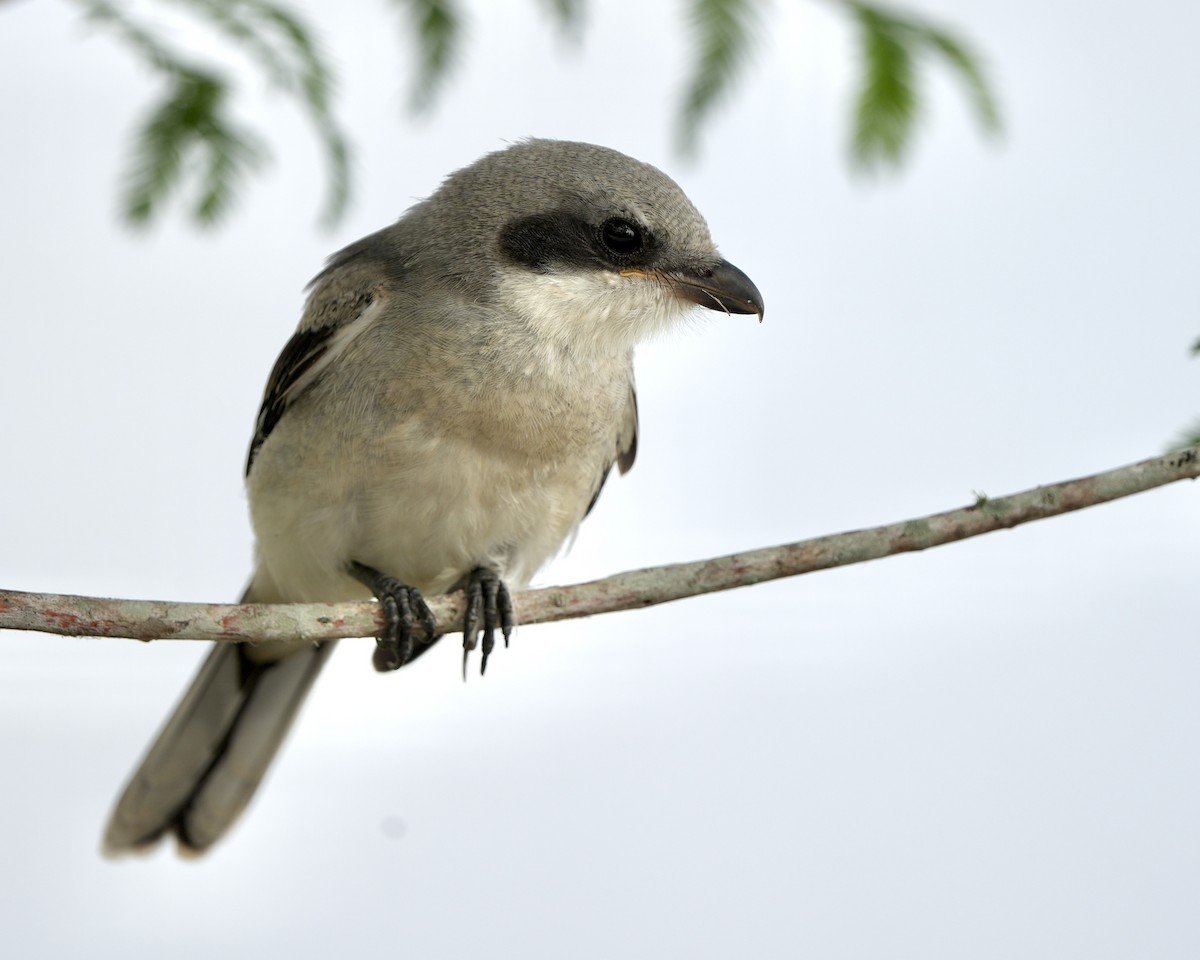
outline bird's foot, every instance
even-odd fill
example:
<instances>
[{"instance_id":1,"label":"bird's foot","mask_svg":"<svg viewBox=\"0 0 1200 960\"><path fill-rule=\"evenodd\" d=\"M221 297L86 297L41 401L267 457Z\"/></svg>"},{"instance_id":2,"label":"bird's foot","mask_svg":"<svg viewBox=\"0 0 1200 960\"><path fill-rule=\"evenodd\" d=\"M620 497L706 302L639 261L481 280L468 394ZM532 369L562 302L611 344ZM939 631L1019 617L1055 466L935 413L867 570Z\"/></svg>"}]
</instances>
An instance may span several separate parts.
<instances>
[{"instance_id":1,"label":"bird's foot","mask_svg":"<svg viewBox=\"0 0 1200 960\"><path fill-rule=\"evenodd\" d=\"M469 653L477 647L479 632L483 635L482 643L481 676L485 672L488 658L495 646L495 630L499 628L507 648L514 625L514 613L510 593L496 571L483 567L477 567L467 576L465 584L466 608L463 633L463 675L465 680Z\"/></svg>"},{"instance_id":2,"label":"bird's foot","mask_svg":"<svg viewBox=\"0 0 1200 960\"><path fill-rule=\"evenodd\" d=\"M349 574L369 587L383 608L385 616L384 630L377 640L377 646L373 660L374 667L381 672L395 670L409 663L431 646L438 637L435 619L428 605L418 590L363 564L352 562L349 566ZM424 633L419 646L414 631L419 624Z\"/></svg>"}]
</instances>

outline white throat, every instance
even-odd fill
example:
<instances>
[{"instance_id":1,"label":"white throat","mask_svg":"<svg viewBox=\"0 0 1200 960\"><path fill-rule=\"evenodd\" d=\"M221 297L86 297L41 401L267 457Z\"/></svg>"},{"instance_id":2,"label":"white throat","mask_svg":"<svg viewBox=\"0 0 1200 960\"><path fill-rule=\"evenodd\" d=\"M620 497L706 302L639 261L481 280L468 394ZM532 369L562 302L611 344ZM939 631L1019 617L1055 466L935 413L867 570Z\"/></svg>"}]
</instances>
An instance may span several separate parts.
<instances>
[{"instance_id":1,"label":"white throat","mask_svg":"<svg viewBox=\"0 0 1200 960\"><path fill-rule=\"evenodd\" d=\"M540 273L521 269L501 271L497 279L500 300L506 310L521 318L541 337L560 345L569 345L577 351L608 356L625 355L637 344L666 330L688 312L688 305L677 298L665 283L641 274L624 276L605 270L563 271Z\"/></svg>"}]
</instances>

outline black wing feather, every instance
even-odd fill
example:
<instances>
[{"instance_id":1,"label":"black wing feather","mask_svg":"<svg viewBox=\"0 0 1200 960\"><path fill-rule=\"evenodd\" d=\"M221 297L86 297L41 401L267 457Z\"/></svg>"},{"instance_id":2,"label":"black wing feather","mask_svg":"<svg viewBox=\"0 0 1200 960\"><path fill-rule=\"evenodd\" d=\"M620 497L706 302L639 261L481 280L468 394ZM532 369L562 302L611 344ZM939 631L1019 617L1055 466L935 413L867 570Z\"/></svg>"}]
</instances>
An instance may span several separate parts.
<instances>
[{"instance_id":1,"label":"black wing feather","mask_svg":"<svg viewBox=\"0 0 1200 960\"><path fill-rule=\"evenodd\" d=\"M247 477L258 452L287 409L304 392L320 379L320 374L298 391L297 383L325 357L335 336L375 301L375 277L370 276L372 263L377 267L383 260L385 231L380 231L345 248L330 258L325 269L307 285L314 291L307 307L306 323L291 337L278 358L269 377L246 462ZM366 267L368 279L356 289L353 282L348 289L337 282L337 277Z\"/></svg>"}]
</instances>

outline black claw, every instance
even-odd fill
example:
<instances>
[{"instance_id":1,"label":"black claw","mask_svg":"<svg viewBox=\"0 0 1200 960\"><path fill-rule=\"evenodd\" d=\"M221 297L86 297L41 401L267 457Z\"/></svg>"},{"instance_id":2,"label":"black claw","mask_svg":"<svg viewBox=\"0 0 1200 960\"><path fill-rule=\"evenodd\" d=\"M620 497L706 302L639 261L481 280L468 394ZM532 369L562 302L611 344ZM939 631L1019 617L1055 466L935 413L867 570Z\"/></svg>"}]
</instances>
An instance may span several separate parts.
<instances>
[{"instance_id":1,"label":"black claw","mask_svg":"<svg viewBox=\"0 0 1200 960\"><path fill-rule=\"evenodd\" d=\"M410 588L402 588L389 594L389 599L393 600L398 610L399 627L396 645L398 665L407 663L412 660L414 646L413 635L414 618L413 613L413 596L416 592ZM419 602L424 602L417 593L415 599Z\"/></svg>"},{"instance_id":2,"label":"black claw","mask_svg":"<svg viewBox=\"0 0 1200 960\"><path fill-rule=\"evenodd\" d=\"M466 605L464 616L463 639L464 652L468 652L476 648L482 602L482 592L479 581L472 574L465 589Z\"/></svg>"},{"instance_id":3,"label":"black claw","mask_svg":"<svg viewBox=\"0 0 1200 960\"><path fill-rule=\"evenodd\" d=\"M385 625L383 634L377 638L377 647L381 661L387 670L395 670L404 662L406 654L411 656L411 633L407 635L407 645L401 638L401 634L406 632L403 628L403 615L396 595L385 593L378 599L384 609ZM411 622L411 613L408 618Z\"/></svg>"},{"instance_id":4,"label":"black claw","mask_svg":"<svg viewBox=\"0 0 1200 960\"><path fill-rule=\"evenodd\" d=\"M511 595L503 582L499 582L499 588L497 597L500 616L500 624L504 641L505 647L509 646L510 638L515 626L514 611Z\"/></svg>"},{"instance_id":5,"label":"black claw","mask_svg":"<svg viewBox=\"0 0 1200 960\"><path fill-rule=\"evenodd\" d=\"M418 590L363 564L352 562L348 569L351 575L369 587L378 599L384 611L385 623L383 631L377 639L377 647L373 662L377 670L384 671L396 670L415 659L437 639L436 622L430 609ZM418 621L425 635L419 648L414 631Z\"/></svg>"},{"instance_id":6,"label":"black claw","mask_svg":"<svg viewBox=\"0 0 1200 960\"><path fill-rule=\"evenodd\" d=\"M465 587L466 607L464 618L464 648L463 671L465 680L469 652L476 648L480 630L483 634L481 652L481 676L485 673L488 659L495 646L495 632L499 626L507 648L514 624L513 607L508 589L495 571L485 567L476 567L468 576Z\"/></svg>"}]
</instances>

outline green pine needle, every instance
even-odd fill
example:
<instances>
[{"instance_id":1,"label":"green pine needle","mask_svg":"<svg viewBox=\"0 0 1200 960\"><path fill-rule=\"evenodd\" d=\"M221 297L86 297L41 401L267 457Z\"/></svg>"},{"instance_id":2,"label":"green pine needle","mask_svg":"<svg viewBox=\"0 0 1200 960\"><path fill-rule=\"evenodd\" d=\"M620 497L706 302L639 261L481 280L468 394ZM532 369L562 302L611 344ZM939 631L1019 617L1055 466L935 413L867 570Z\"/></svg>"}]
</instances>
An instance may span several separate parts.
<instances>
[{"instance_id":1,"label":"green pine needle","mask_svg":"<svg viewBox=\"0 0 1200 960\"><path fill-rule=\"evenodd\" d=\"M1168 452L1176 452L1191 446L1200 445L1200 420L1197 420L1189 427L1179 434L1177 438L1168 446Z\"/></svg>"},{"instance_id":2,"label":"green pine needle","mask_svg":"<svg viewBox=\"0 0 1200 960\"><path fill-rule=\"evenodd\" d=\"M461 31L461 19L453 3L448 0L404 0L410 11L418 45L419 61L418 72L411 100L412 109L423 112L431 107L437 93L447 76L457 49Z\"/></svg>"},{"instance_id":3,"label":"green pine needle","mask_svg":"<svg viewBox=\"0 0 1200 960\"><path fill-rule=\"evenodd\" d=\"M172 192L180 189L187 170L196 166L204 171L193 213L198 222L208 226L228 210L247 173L265 158L265 151L248 131L234 127L224 115L229 86L223 77L194 70L178 70L168 94L151 112L136 137L134 155L126 174L125 211L129 221L142 226L152 219Z\"/></svg>"},{"instance_id":4,"label":"green pine needle","mask_svg":"<svg viewBox=\"0 0 1200 960\"><path fill-rule=\"evenodd\" d=\"M266 151L252 134L231 120L229 83L222 74L193 66L150 27L134 20L123 6L108 0L77 0L90 20L108 27L164 79L169 87L136 134L133 158L126 173L125 212L131 222L141 226L151 221L169 196L194 182L199 195L192 209L197 221L208 226L227 213L246 175L266 157ZM322 219L328 224L338 219L347 207L350 183L348 142L331 110L333 77L308 28L293 12L269 0L172 0L218 31L255 63L270 82L290 95L305 109L323 145L329 167L329 193Z\"/></svg>"},{"instance_id":5,"label":"green pine needle","mask_svg":"<svg viewBox=\"0 0 1200 960\"><path fill-rule=\"evenodd\" d=\"M330 226L337 222L346 210L350 195L350 153L349 142L331 108L335 83L332 71L318 47L311 29L292 12L267 0L243 0L248 10L261 20L263 27L274 30L293 61L291 71L300 90L300 100L308 110L311 120L324 148L330 176L329 191L322 217L323 224Z\"/></svg>"},{"instance_id":6,"label":"green pine needle","mask_svg":"<svg viewBox=\"0 0 1200 960\"><path fill-rule=\"evenodd\" d=\"M329 169L329 193L321 219L326 226L332 225L344 213L349 201L349 143L332 112L333 75L314 39L312 30L292 11L269 0L174 0L192 8L254 59L274 84L292 95L306 110L323 147Z\"/></svg>"},{"instance_id":7,"label":"green pine needle","mask_svg":"<svg viewBox=\"0 0 1200 960\"><path fill-rule=\"evenodd\" d=\"M857 5L853 11L860 28L863 78L855 107L853 150L856 163L865 168L898 163L910 141L918 106L915 84L914 57L910 46L911 34L897 20L872 7Z\"/></svg>"},{"instance_id":8,"label":"green pine needle","mask_svg":"<svg viewBox=\"0 0 1200 960\"><path fill-rule=\"evenodd\" d=\"M582 30L585 4L584 0L541 0L542 4L557 23L558 27L562 34L573 39L578 39Z\"/></svg>"},{"instance_id":9,"label":"green pine needle","mask_svg":"<svg viewBox=\"0 0 1200 960\"><path fill-rule=\"evenodd\" d=\"M686 87L678 128L678 144L684 153L693 154L697 147L699 130L723 95L729 91L750 50L758 22L758 0L692 0L689 17L698 50L694 73Z\"/></svg>"},{"instance_id":10,"label":"green pine needle","mask_svg":"<svg viewBox=\"0 0 1200 960\"><path fill-rule=\"evenodd\" d=\"M929 45L940 53L958 71L972 101L977 118L986 132L996 134L1000 132L1001 124L998 103L985 78L977 57L967 49L961 41L942 30L927 26L923 37Z\"/></svg>"},{"instance_id":11,"label":"green pine needle","mask_svg":"<svg viewBox=\"0 0 1200 960\"><path fill-rule=\"evenodd\" d=\"M1200 444L1200 420L1197 420L1177 437L1172 443L1168 449L1173 452L1188 446ZM1200 357L1200 339L1198 339L1188 348L1193 357Z\"/></svg>"},{"instance_id":12,"label":"green pine needle","mask_svg":"<svg viewBox=\"0 0 1200 960\"><path fill-rule=\"evenodd\" d=\"M957 72L969 95L976 116L986 133L998 133L1001 126L998 104L976 56L952 33L907 15L858 0L842 0L859 25L862 56L862 80L855 107L852 144L855 163L864 169L898 165L911 143L921 104L917 62L928 53L935 53Z\"/></svg>"}]
</instances>

